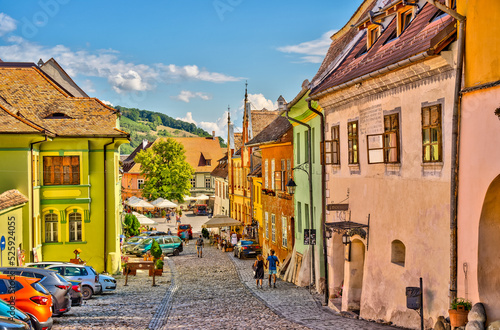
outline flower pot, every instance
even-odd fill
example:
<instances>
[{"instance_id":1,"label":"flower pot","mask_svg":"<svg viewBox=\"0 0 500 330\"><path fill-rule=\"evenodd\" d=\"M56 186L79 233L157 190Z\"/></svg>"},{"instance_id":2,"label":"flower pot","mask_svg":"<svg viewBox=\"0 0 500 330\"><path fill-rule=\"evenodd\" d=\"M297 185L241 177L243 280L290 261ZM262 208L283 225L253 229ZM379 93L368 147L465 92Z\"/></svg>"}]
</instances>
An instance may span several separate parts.
<instances>
[{"instance_id":1,"label":"flower pot","mask_svg":"<svg viewBox=\"0 0 500 330\"><path fill-rule=\"evenodd\" d=\"M163 269L155 269L154 272L155 272L155 276L162 276ZM149 276L153 276L153 270L151 269L149 269Z\"/></svg>"},{"instance_id":2,"label":"flower pot","mask_svg":"<svg viewBox=\"0 0 500 330\"><path fill-rule=\"evenodd\" d=\"M458 327L465 326L468 320L468 315L469 311L462 308L463 309L453 310L449 309L450 324L452 328Z\"/></svg>"}]
</instances>

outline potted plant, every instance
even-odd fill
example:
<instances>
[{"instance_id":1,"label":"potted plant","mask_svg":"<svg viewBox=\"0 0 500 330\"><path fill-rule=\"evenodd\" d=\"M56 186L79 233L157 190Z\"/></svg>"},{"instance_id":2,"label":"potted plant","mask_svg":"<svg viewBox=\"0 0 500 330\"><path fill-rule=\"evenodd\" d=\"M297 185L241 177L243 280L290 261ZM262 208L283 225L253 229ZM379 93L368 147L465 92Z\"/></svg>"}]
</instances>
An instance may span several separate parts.
<instances>
[{"instance_id":1,"label":"potted plant","mask_svg":"<svg viewBox=\"0 0 500 330\"><path fill-rule=\"evenodd\" d=\"M154 257L153 268L156 268L158 260L162 260L163 263L162 256L163 256L161 248L158 242L154 239L153 240L150 251L151 251L151 255ZM155 269L150 269L150 276L153 276L153 284L151 285L155 286L155 277L156 273ZM162 267L163 269L163 264Z\"/></svg>"},{"instance_id":2,"label":"potted plant","mask_svg":"<svg viewBox=\"0 0 500 330\"><path fill-rule=\"evenodd\" d=\"M452 328L456 327L460 327L466 325L467 319L468 314L472 307L472 303L470 301L463 298L455 298L452 302L449 310L450 324Z\"/></svg>"},{"instance_id":3,"label":"potted plant","mask_svg":"<svg viewBox=\"0 0 500 330\"><path fill-rule=\"evenodd\" d=\"M154 275L157 276L162 276L163 269L164 263L165 262L161 259L157 259L155 264ZM149 271L150 274L148 275L153 276L153 273L151 269Z\"/></svg>"}]
</instances>

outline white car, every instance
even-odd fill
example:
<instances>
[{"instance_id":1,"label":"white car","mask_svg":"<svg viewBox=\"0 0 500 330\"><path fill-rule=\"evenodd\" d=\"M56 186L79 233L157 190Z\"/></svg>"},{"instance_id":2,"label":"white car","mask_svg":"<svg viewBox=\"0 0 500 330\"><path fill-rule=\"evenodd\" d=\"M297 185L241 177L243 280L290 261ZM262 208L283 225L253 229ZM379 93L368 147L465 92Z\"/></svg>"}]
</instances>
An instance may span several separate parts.
<instances>
[{"instance_id":1,"label":"white car","mask_svg":"<svg viewBox=\"0 0 500 330\"><path fill-rule=\"evenodd\" d=\"M91 266L75 264L66 263L62 264L51 265L45 268L55 270L60 274L72 280L76 280L81 281L82 289L81 289L84 300L90 299L92 295L101 292L102 289L101 284L99 281L99 275Z\"/></svg>"},{"instance_id":2,"label":"white car","mask_svg":"<svg viewBox=\"0 0 500 330\"><path fill-rule=\"evenodd\" d=\"M107 292L111 292L115 290L117 286L117 282L116 281L113 277L106 275L100 274L99 277L99 281L101 285L101 290L99 293Z\"/></svg>"}]
</instances>

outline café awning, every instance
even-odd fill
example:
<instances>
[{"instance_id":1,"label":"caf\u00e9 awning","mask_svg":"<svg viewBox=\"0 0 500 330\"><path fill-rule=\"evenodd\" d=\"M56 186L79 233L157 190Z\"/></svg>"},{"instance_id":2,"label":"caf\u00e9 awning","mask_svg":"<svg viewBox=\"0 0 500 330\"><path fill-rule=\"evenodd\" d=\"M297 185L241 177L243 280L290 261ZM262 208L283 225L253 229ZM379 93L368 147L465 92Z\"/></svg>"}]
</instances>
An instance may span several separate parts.
<instances>
[{"instance_id":1,"label":"caf\u00e9 awning","mask_svg":"<svg viewBox=\"0 0 500 330\"><path fill-rule=\"evenodd\" d=\"M243 224L239 221L224 215L216 215L202 225L202 227L209 228L217 228L233 226L240 226Z\"/></svg>"}]
</instances>

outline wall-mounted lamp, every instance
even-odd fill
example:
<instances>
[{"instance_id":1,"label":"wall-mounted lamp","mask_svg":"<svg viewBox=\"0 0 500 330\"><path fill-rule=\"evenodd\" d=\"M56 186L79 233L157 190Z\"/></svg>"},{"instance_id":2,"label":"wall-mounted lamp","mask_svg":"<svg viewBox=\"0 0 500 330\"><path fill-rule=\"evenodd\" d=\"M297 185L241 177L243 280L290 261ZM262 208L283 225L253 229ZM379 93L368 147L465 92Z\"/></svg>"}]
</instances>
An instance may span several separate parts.
<instances>
[{"instance_id":1,"label":"wall-mounted lamp","mask_svg":"<svg viewBox=\"0 0 500 330\"><path fill-rule=\"evenodd\" d=\"M294 195L297 186L296 184L292 178L291 177L286 186L288 194L293 195Z\"/></svg>"},{"instance_id":2,"label":"wall-mounted lamp","mask_svg":"<svg viewBox=\"0 0 500 330\"><path fill-rule=\"evenodd\" d=\"M328 229L325 226L325 235L326 239L331 239L333 234L333 231Z\"/></svg>"},{"instance_id":3,"label":"wall-mounted lamp","mask_svg":"<svg viewBox=\"0 0 500 330\"><path fill-rule=\"evenodd\" d=\"M344 245L347 245L351 243L351 239L350 235L346 232L345 232L342 237L342 241Z\"/></svg>"}]
</instances>

